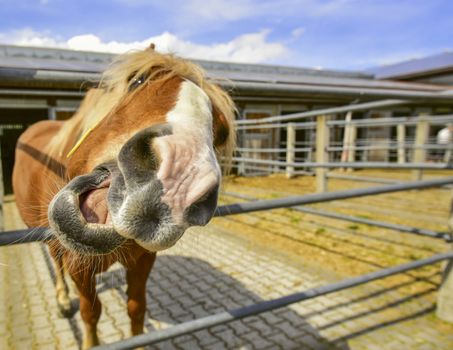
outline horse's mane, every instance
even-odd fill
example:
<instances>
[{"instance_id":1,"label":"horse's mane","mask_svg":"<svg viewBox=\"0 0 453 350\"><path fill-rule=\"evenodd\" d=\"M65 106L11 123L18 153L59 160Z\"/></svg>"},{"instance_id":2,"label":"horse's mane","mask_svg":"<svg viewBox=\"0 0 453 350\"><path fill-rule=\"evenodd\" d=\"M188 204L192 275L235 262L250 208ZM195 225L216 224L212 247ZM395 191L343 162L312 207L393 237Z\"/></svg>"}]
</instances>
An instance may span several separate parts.
<instances>
[{"instance_id":1,"label":"horse's mane","mask_svg":"<svg viewBox=\"0 0 453 350\"><path fill-rule=\"evenodd\" d=\"M206 73L199 66L189 61L170 54L159 54L152 47L142 51L126 53L117 57L103 74L98 88L89 90L78 111L72 118L65 122L61 129L50 142L48 148L48 154L52 157L58 157L67 156L62 152L68 152L74 145L74 140L79 138L106 116L129 94L129 87L135 78L147 76L145 83L167 80L177 76L191 81L203 89L210 99L215 109L224 116L229 128L229 134L225 144L216 152L227 158L227 160L231 158L235 140L234 121L235 108L234 103L227 93L213 82L207 80Z\"/></svg>"}]
</instances>

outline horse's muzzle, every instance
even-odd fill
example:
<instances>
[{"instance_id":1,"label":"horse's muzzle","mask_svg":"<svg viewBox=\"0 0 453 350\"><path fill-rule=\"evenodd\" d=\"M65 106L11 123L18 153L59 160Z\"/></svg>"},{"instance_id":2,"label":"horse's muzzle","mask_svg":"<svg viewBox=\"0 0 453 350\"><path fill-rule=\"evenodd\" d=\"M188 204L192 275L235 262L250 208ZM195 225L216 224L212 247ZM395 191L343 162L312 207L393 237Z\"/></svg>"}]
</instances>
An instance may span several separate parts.
<instances>
[{"instance_id":1,"label":"horse's muzzle","mask_svg":"<svg viewBox=\"0 0 453 350\"><path fill-rule=\"evenodd\" d=\"M137 133L123 145L116 160L98 167L92 173L75 178L60 191L49 206L49 219L51 226L63 244L69 248L85 254L104 254L112 251L119 246L127 239L132 239L145 248L151 251L166 249L175 244L189 226L196 225L205 225L212 217L216 207L219 183L218 165L209 163L203 158L194 162L190 157L180 157L187 160L189 169L166 171L167 176L160 176L162 166L171 167L173 162L182 162L177 156L182 153L179 146L170 145L175 149L174 153L159 149L154 142L157 138L168 143L174 140L171 128L167 125L160 125L145 129ZM201 174L193 180L191 174ZM170 161L161 157L174 157ZM195 187L192 192L187 189Z\"/></svg>"},{"instance_id":2,"label":"horse's muzzle","mask_svg":"<svg viewBox=\"0 0 453 350\"><path fill-rule=\"evenodd\" d=\"M205 225L212 217L216 208L219 180L210 186L197 198L191 202L177 203L165 200L172 189L169 189L165 180L159 177L159 172L168 159L164 159L168 154L160 151L155 141L174 137L168 123L144 129L136 134L124 144L118 156L118 171L112 174L112 182L108 196L108 202L113 224L120 235L132 239L145 248L152 251L163 250L175 244L189 226L198 225ZM178 154L171 154L171 161L174 165L179 161ZM185 176L178 172L175 177Z\"/></svg>"}]
</instances>

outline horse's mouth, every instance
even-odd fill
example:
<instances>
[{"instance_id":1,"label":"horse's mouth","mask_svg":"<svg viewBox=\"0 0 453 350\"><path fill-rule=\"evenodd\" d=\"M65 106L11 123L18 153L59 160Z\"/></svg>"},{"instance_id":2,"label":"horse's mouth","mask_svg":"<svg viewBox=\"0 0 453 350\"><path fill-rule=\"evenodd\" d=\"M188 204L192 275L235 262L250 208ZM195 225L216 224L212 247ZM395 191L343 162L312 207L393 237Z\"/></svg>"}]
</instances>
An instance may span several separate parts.
<instances>
[{"instance_id":1,"label":"horse's mouth","mask_svg":"<svg viewBox=\"0 0 453 350\"><path fill-rule=\"evenodd\" d=\"M89 174L81 176L75 178L56 195L50 204L48 212L50 225L61 243L69 249L74 250L83 254L94 255L110 253L122 244L126 239L118 234L111 223L110 216L107 204L107 195L111 181L111 172L105 168L98 168Z\"/></svg>"},{"instance_id":2,"label":"horse's mouth","mask_svg":"<svg viewBox=\"0 0 453 350\"><path fill-rule=\"evenodd\" d=\"M94 188L90 188L85 192L84 192L79 195L79 207L82 214L87 223L100 224L107 225L111 225L111 219L108 208L107 202L107 198L108 192L111 182L111 174L107 178Z\"/></svg>"},{"instance_id":3,"label":"horse's mouth","mask_svg":"<svg viewBox=\"0 0 453 350\"><path fill-rule=\"evenodd\" d=\"M170 212L167 206L161 203L162 190L158 180L153 180L143 191L131 193L125 196L126 188L123 177L116 165L109 164L98 167L91 173L76 177L63 188L54 198L50 204L48 212L50 225L60 242L68 249L87 255L98 255L111 253L128 239L132 239L141 246L150 251L162 250L171 247L182 235L188 226L173 223Z\"/></svg>"}]
</instances>

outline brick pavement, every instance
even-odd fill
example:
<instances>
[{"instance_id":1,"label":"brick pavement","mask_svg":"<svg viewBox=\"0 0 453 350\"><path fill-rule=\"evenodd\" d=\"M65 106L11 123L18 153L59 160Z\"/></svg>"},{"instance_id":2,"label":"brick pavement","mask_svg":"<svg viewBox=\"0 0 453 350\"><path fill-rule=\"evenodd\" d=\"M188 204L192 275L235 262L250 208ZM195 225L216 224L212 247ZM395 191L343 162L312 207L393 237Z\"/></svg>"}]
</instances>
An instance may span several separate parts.
<instances>
[{"instance_id":1,"label":"brick pavement","mask_svg":"<svg viewBox=\"0 0 453 350\"><path fill-rule=\"evenodd\" d=\"M310 300L287 307L163 342L151 347L161 349L402 349L453 349L453 335L432 314L437 284L426 285L414 295L401 294L399 289L421 281L413 279L388 288L374 283ZM258 246L252 241L221 229L215 223L207 227L190 229L176 246L160 254L148 283L148 313L146 323L147 330L159 329L204 316L339 280L337 275L304 261L289 261L284 253L264 246ZM78 313L70 320L58 318L51 275L49 273L45 250L41 244L35 243L0 248L0 349L77 349L80 338L81 321ZM98 277L98 293L104 307L99 324L99 335L102 342L109 343L129 336L129 321L126 313L124 272L120 265L116 265Z\"/></svg>"}]
</instances>

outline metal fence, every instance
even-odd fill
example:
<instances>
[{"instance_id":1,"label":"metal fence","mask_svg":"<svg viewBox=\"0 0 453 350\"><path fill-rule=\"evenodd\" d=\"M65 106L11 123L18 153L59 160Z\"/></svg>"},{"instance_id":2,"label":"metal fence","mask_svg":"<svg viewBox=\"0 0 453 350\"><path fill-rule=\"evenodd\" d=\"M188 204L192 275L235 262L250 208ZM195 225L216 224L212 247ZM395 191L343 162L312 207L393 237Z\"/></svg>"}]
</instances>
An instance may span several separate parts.
<instances>
[{"instance_id":1,"label":"metal fence","mask_svg":"<svg viewBox=\"0 0 453 350\"><path fill-rule=\"evenodd\" d=\"M170 328L132 337L128 339L96 347L94 349L128 349L151 344L217 325L222 324L286 306L290 304L328 294L414 269L446 260L453 262L453 251L446 253L434 255L428 258L380 270L360 276L350 278L340 282L314 288L308 290L236 309L230 310L177 325ZM215 216L225 216L272 209L291 207L302 210L308 210L297 206L350 198L409 190L430 188L449 184L453 184L453 177L431 180L417 181L374 187L315 194L268 200L251 201L242 203L220 206L216 212ZM49 231L44 228L0 233L0 245L16 244L49 239L51 235ZM436 232L403 226L367 220L366 224L389 228L402 232L427 236L433 238L449 240L451 236L447 233ZM361 219L342 215L340 219L352 221ZM319 215L333 215L328 213L318 212ZM334 217L339 215L334 213Z\"/></svg>"},{"instance_id":2,"label":"metal fence","mask_svg":"<svg viewBox=\"0 0 453 350\"><path fill-rule=\"evenodd\" d=\"M317 174L318 191L325 191L327 187L327 179L330 175L327 169L341 168L346 169L366 169L371 168L394 169L414 169L413 179L422 179L422 170L439 169L451 169L453 143L438 143L435 133L453 122L453 115L431 115L421 114L417 116L401 117L388 117L389 112L374 112L371 108L393 107L404 103L400 100L387 100L325 109L259 119L237 121L238 141L239 146L236 151L233 166L240 175L262 175L280 172L290 177L300 174ZM353 111L365 111L372 117L356 119L352 118ZM380 113L381 117L375 118Z\"/></svg>"},{"instance_id":3,"label":"metal fence","mask_svg":"<svg viewBox=\"0 0 453 350\"><path fill-rule=\"evenodd\" d=\"M241 198L249 201L219 207L214 216L224 216L291 207L298 211L390 229L407 234L415 234L451 242L451 233L433 231L311 209L302 206L309 204L409 190L429 188L453 184L453 177L421 181L421 171L429 169L453 169L449 163L444 161L450 151L450 145L439 145L429 138L429 127L453 123L453 115L386 118L352 120L352 112L392 107L410 103L406 100L385 100L272 117L256 120L237 120L239 140L238 156L234 158L234 165L240 173L285 172L289 177L302 173L316 173L318 194L266 200L255 200L251 198ZM132 337L128 339L96 347L96 349L129 349L150 344L286 306L290 304L328 294L445 260L453 261L453 251L435 255L428 258L384 269L331 284L236 309L226 311L177 325L170 328ZM362 168L413 169L417 181L401 183L386 179L376 180L386 184L381 186L333 192L326 192L327 177L349 177L344 174L329 174L327 170L337 168ZM45 227L0 233L0 246L47 240L53 238L50 230ZM256 134L256 141L276 133L285 134L285 139L271 147L261 147L258 141L254 147L244 146L241 142L247 135ZM377 127L391 128L393 133L384 140L360 139L358 130ZM421 95L414 92L399 97L412 100L421 97L434 100L449 98L448 94ZM438 153L439 149L445 159L430 159L430 155ZM376 161L373 153L387 155L387 159ZM297 134L308 130L309 138L300 139ZM331 116L347 113L343 120L336 120Z\"/></svg>"}]
</instances>

